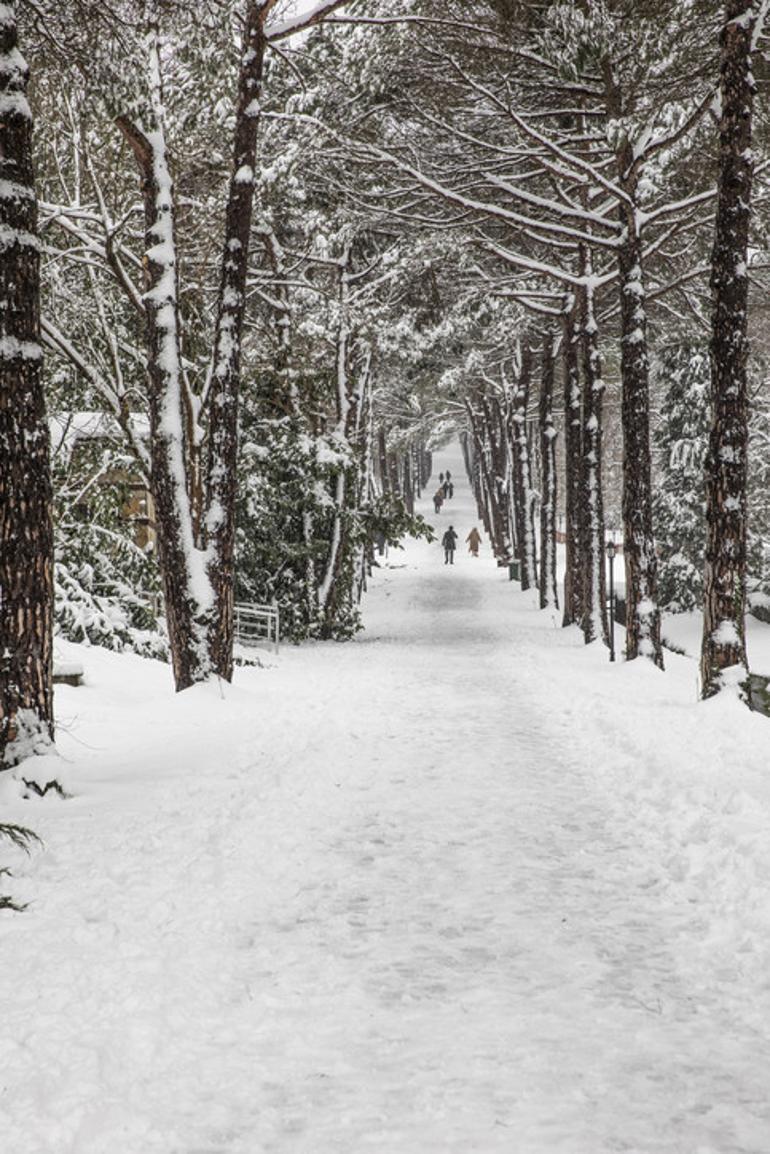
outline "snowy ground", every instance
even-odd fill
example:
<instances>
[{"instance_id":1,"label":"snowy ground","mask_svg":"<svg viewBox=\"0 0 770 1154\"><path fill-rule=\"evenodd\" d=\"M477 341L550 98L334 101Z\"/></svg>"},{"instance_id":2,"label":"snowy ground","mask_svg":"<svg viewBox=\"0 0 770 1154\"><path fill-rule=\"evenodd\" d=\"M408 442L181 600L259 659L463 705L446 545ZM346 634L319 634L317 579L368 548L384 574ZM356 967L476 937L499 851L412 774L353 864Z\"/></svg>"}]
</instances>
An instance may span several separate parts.
<instances>
[{"instance_id":1,"label":"snowy ground","mask_svg":"<svg viewBox=\"0 0 770 1154\"><path fill-rule=\"evenodd\" d=\"M670 654L665 677L646 663L616 664L547 617L483 554L445 568L439 546L415 542L377 574L366 604L367 631L355 642L284 649L267 670L241 670L234 688L205 687L174 697L166 667L137 659L63 645L63 657L84 661L88 685L59 692L60 744L72 800L21 801L8 778L0 789L1 817L34 825L47 844L28 861L0 848L17 873L4 887L32 905L24 915L1 915L0 1145L4 1154L521 1154L766 1154L770 1149L770 722L728 701L695 703L695 662ZM458 458L436 461L452 468L459 490L436 522L466 535L475 520Z\"/></svg>"}]
</instances>

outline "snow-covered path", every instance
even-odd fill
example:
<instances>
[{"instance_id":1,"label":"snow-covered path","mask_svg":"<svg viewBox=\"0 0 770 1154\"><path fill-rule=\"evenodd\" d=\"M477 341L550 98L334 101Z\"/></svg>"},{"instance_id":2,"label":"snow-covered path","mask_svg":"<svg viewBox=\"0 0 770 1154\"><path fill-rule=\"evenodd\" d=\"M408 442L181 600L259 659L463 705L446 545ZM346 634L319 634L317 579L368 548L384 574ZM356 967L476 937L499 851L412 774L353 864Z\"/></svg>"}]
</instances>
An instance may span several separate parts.
<instances>
[{"instance_id":1,"label":"snow-covered path","mask_svg":"<svg viewBox=\"0 0 770 1154\"><path fill-rule=\"evenodd\" d=\"M102 716L88 717L89 690L71 691L72 735L93 748L68 748L75 800L8 808L43 831L49 849L13 885L36 906L4 927L1 1123L7 1154L490 1154L766 1154L770 1147L769 792L759 772L770 753L765 719L747 717L740 731L729 705L690 706L691 663L675 658L666 680L651 668L609 667L602 650L585 651L576 632L560 630L483 555L444 566L438 544L414 543L376 577L366 605L367 632L352 643L287 650L269 672L248 670L223 702L208 688L169 702L166 679L146 663L94 653L86 658L103 682ZM475 519L459 458L445 456L457 482L456 496L435 523L456 525L462 542Z\"/></svg>"}]
</instances>

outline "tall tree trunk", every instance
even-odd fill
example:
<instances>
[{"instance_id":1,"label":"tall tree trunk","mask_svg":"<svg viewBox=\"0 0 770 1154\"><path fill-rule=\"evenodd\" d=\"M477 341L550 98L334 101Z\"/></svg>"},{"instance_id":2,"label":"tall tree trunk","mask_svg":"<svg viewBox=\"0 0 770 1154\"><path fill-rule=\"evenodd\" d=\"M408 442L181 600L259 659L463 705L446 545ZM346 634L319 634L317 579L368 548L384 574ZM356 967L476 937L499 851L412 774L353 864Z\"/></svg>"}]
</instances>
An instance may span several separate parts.
<instances>
[{"instance_id":1,"label":"tall tree trunk","mask_svg":"<svg viewBox=\"0 0 770 1154\"><path fill-rule=\"evenodd\" d=\"M493 506L492 521L496 528L496 546L495 555L499 565L509 565L513 558L511 515L511 504L509 490L510 470L505 417L499 398L483 395L480 401L485 443L487 448L488 467L487 472Z\"/></svg>"},{"instance_id":2,"label":"tall tree trunk","mask_svg":"<svg viewBox=\"0 0 770 1154\"><path fill-rule=\"evenodd\" d=\"M475 456L478 474L478 481L482 519L495 557L501 564L508 555L506 548L505 520L507 512L500 507L494 473L488 427L485 415L483 396L477 394L473 401L466 401L466 406L473 435Z\"/></svg>"},{"instance_id":3,"label":"tall tree trunk","mask_svg":"<svg viewBox=\"0 0 770 1154\"><path fill-rule=\"evenodd\" d=\"M527 414L531 384L532 368L532 351L526 340L521 349L521 367L513 394L510 422L513 468L513 485L517 543L522 591L537 586L537 569L534 512L535 505L527 431Z\"/></svg>"},{"instance_id":4,"label":"tall tree trunk","mask_svg":"<svg viewBox=\"0 0 770 1154\"><path fill-rule=\"evenodd\" d=\"M341 573L347 558L347 544L351 511L355 506L355 482L357 470L356 445L363 392L367 386L370 358L368 353L365 359L365 367L359 380L351 369L350 284L352 254L350 245L346 245L339 263L339 281L338 288L339 322L337 334L336 393L336 414L335 441L341 460L337 466L334 484L332 530L325 570L319 590L320 634L325 639L333 635L339 608L347 593L340 588ZM405 459L406 475L412 479L408 452Z\"/></svg>"},{"instance_id":5,"label":"tall tree trunk","mask_svg":"<svg viewBox=\"0 0 770 1154\"><path fill-rule=\"evenodd\" d=\"M240 388L240 359L253 208L265 39L263 25L270 7L261 0L248 0L243 40L235 121L233 164L228 193L209 403L206 531L209 558L208 575L215 600L208 624L208 649L212 665L219 675L230 682L233 671L233 606L238 444L238 419Z\"/></svg>"},{"instance_id":6,"label":"tall tree trunk","mask_svg":"<svg viewBox=\"0 0 770 1154\"><path fill-rule=\"evenodd\" d=\"M541 475L540 527L541 553L539 591L541 609L558 608L556 553L557 482L556 447L557 433L553 416L553 397L555 368L556 338L552 332L546 331L543 335L543 339L539 417Z\"/></svg>"},{"instance_id":7,"label":"tall tree trunk","mask_svg":"<svg viewBox=\"0 0 770 1154\"><path fill-rule=\"evenodd\" d=\"M746 496L748 433L747 360L748 354L747 321L748 286L747 261L753 175L752 122L755 87L751 71L752 45L756 20L756 5L749 0L727 0L721 39L721 95L719 183L711 278L712 300L711 376L712 422L706 466L706 508L707 530L705 561L703 634L701 657L702 697L713 696L726 686L725 670L735 668L741 682L749 676L745 644Z\"/></svg>"},{"instance_id":8,"label":"tall tree trunk","mask_svg":"<svg viewBox=\"0 0 770 1154\"><path fill-rule=\"evenodd\" d=\"M384 427L381 423L378 428L377 438L378 452L378 466L380 483L382 494L387 497L391 492L388 457L386 443L386 435Z\"/></svg>"},{"instance_id":9,"label":"tall tree trunk","mask_svg":"<svg viewBox=\"0 0 770 1154\"><path fill-rule=\"evenodd\" d=\"M461 444L466 471L475 501L478 519L483 523L489 536L483 496L480 465L471 409L466 403L468 418L468 430L461 433Z\"/></svg>"},{"instance_id":10,"label":"tall tree trunk","mask_svg":"<svg viewBox=\"0 0 770 1154\"><path fill-rule=\"evenodd\" d=\"M406 510L409 515L413 515L415 510L415 500L414 481L412 465L412 459L409 447L403 454L402 462L403 474L403 499Z\"/></svg>"},{"instance_id":11,"label":"tall tree trunk","mask_svg":"<svg viewBox=\"0 0 770 1154\"><path fill-rule=\"evenodd\" d=\"M53 544L49 439L43 395L39 305L40 287L40 247L37 235L37 208L32 157L32 116L25 96L29 71L17 48L16 5L7 2L0 6L0 305L0 764L9 765L52 746L53 737L52 662L53 604Z\"/></svg>"},{"instance_id":12,"label":"tall tree trunk","mask_svg":"<svg viewBox=\"0 0 770 1154\"><path fill-rule=\"evenodd\" d=\"M608 639L606 607L606 585L604 563L604 525L602 483L602 403L604 387L592 288L590 284L591 262L590 253L585 252L582 265L589 282L580 289L581 344L583 365L583 413L581 495L582 522L581 526L582 608L581 624L587 645L600 638L606 643Z\"/></svg>"},{"instance_id":13,"label":"tall tree trunk","mask_svg":"<svg viewBox=\"0 0 770 1154\"><path fill-rule=\"evenodd\" d=\"M184 392L180 361L178 274L174 220L174 192L166 152L157 30L149 39L149 79L153 124L145 125L120 116L116 122L134 151L141 176L145 218L145 302L150 429L151 484L156 513L159 561L163 583L166 616L175 682L178 691L208 678L212 671L205 637L206 619L212 608L213 596L205 567L205 557L195 538L193 513L190 500Z\"/></svg>"},{"instance_id":14,"label":"tall tree trunk","mask_svg":"<svg viewBox=\"0 0 770 1154\"><path fill-rule=\"evenodd\" d=\"M636 226L636 215L633 209L621 208L626 229L625 239L618 252L620 280L621 327L622 422L624 447L623 460L623 488L624 552L626 583L626 659L646 656L662 669L663 659L660 632L660 614L657 599L657 561L653 532L651 463L649 417L649 367L647 349L647 326L642 266L642 245Z\"/></svg>"},{"instance_id":15,"label":"tall tree trunk","mask_svg":"<svg viewBox=\"0 0 770 1154\"><path fill-rule=\"evenodd\" d=\"M618 211L622 232L618 251L618 282L620 298L623 455L623 490L622 501L626 590L626 660L644 656L663 669L663 659L660 632L660 614L657 597L657 559L653 533L647 320L639 205L639 164L630 140L624 136L616 151L617 180L624 193ZM608 115L621 123L627 112L623 92L613 73L611 60L604 60L605 98Z\"/></svg>"},{"instance_id":16,"label":"tall tree trunk","mask_svg":"<svg viewBox=\"0 0 770 1154\"><path fill-rule=\"evenodd\" d=\"M149 125L122 115L116 121L134 151L142 179L146 227L146 312L151 442L151 476L158 526L158 544L172 657L177 691L216 674L230 681L232 675L234 544L240 351L251 228L260 92L265 40L262 26L272 5L248 0L235 121L234 161L227 202L218 309L206 401L209 414L208 457L204 514L201 518L191 504L192 489L185 389L180 366L181 338L178 293L178 267L174 230L174 196L165 143L163 100L157 26L148 36L151 121ZM198 540L196 526L201 523L206 540Z\"/></svg>"},{"instance_id":17,"label":"tall tree trunk","mask_svg":"<svg viewBox=\"0 0 770 1154\"><path fill-rule=\"evenodd\" d=\"M583 424L582 420L578 349L575 330L574 300L570 298L563 315L562 351L564 387L565 481L565 546L566 560L564 589L563 626L579 623L582 618L582 592L580 559L582 542L581 524L580 488Z\"/></svg>"}]
</instances>

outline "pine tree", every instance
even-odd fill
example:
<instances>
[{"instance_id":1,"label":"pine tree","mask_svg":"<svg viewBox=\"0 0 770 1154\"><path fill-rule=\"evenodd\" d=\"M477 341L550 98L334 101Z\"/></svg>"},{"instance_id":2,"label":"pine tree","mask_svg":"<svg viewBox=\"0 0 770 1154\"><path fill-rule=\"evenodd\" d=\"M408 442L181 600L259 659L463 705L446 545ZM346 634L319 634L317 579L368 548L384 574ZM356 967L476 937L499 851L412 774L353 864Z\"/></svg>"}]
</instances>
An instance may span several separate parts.
<instances>
[{"instance_id":1,"label":"pine tree","mask_svg":"<svg viewBox=\"0 0 770 1154\"><path fill-rule=\"evenodd\" d=\"M0 3L0 308L0 760L12 763L49 746L53 739L52 665L53 556L49 446L42 382L42 350L40 344L40 244L37 234L37 206L32 157L32 116L26 96L28 69L17 47L16 5Z\"/></svg>"},{"instance_id":2,"label":"pine tree","mask_svg":"<svg viewBox=\"0 0 770 1154\"><path fill-rule=\"evenodd\" d=\"M745 639L748 416L747 362L748 356L748 256L754 162L752 148L753 109L756 84L751 70L756 26L762 24L767 6L756 0L726 0L721 40L720 135L718 194L711 268L712 309L711 364L711 423L706 468L706 512L707 522L703 633L700 668L703 698L713 696L736 681L731 669L745 682L748 672Z\"/></svg>"},{"instance_id":3,"label":"pine tree","mask_svg":"<svg viewBox=\"0 0 770 1154\"><path fill-rule=\"evenodd\" d=\"M662 420L655 433L655 443L659 460L659 479L654 498L654 518L659 559L659 589L661 605L674 612L693 610L702 601L705 540L705 498L703 486L703 467L708 444L710 371L707 351L682 344L665 350L658 360L656 376L666 391L661 414Z\"/></svg>"}]
</instances>

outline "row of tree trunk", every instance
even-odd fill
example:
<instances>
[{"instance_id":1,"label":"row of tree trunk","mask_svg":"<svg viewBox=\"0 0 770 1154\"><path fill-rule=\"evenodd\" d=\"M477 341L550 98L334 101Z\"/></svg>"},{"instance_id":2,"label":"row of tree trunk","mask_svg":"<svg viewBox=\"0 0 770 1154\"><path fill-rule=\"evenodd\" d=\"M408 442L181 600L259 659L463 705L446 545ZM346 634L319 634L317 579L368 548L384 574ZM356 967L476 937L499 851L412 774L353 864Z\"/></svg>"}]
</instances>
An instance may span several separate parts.
<instances>
[{"instance_id":1,"label":"row of tree trunk","mask_svg":"<svg viewBox=\"0 0 770 1154\"><path fill-rule=\"evenodd\" d=\"M269 3L248 0L245 6L244 38L209 387L208 459L204 470L194 463L198 443L181 380L178 269L174 233L174 195L166 158L158 46L148 40L149 118L116 118L137 159L144 196L147 238L145 303L151 426L152 487L158 513L160 557L177 689L215 675L231 678L234 514L241 337L250 236L260 92ZM27 69L17 47L16 4L0 4L0 330L0 755L6 762L50 742L52 735L52 553L50 465L42 385L39 304L39 249L32 161L32 118L26 98ZM721 48L720 151L715 239L712 260L713 324L711 346L713 421L707 469L706 589L701 670L704 696L720 690L727 668L746 674L745 632L747 417L747 265L752 177L753 55L757 29L766 14L767 0L725 0ZM541 604L555 603L556 480L553 424L554 335L544 336L537 442L528 435L534 354L525 342L513 384L470 395L465 452L480 511L500 565L518 561L523 587L540 585ZM565 307L561 345L565 398L565 490L567 557L564 620L580 622L587 641L606 635L601 494L601 370L591 294L587 289ZM662 666L651 516L648 383L642 277L642 252L636 212L621 207L624 243L619 250L625 471L623 501L627 596L633 611L628 622L627 657L644 654ZM382 472L410 505L426 476L424 462L408 455L408 462ZM533 442L538 448L542 556L538 573L535 540L536 493L532 476ZM623 180L635 180L633 157L620 158ZM329 2L307 17L313 22L338 5Z\"/></svg>"},{"instance_id":2,"label":"row of tree trunk","mask_svg":"<svg viewBox=\"0 0 770 1154\"><path fill-rule=\"evenodd\" d=\"M755 84L751 69L757 35L767 15L768 0L726 0L721 38L718 196L711 267L712 325L710 349L712 421L705 475L707 531L704 582L703 631L700 668L702 697L712 696L729 683L737 683L748 702L748 665L745 641L748 423L749 409L747 383L748 248L753 174L752 131ZM561 360L564 391L565 547L564 624L580 623L587 642L608 637L604 569L605 538L602 499L602 374L590 271L590 253L583 251L580 290L564 307L561 340ZM622 241L618 249L621 326L622 423L624 439L623 515L627 613L626 657L644 655L663 668L652 517L652 480L649 426L649 376L642 245L635 209L637 169L629 149L617 159L627 202L621 207ZM530 515L526 426L530 360L525 350L509 410L518 432L504 440L499 401L485 396L467 404L469 432L465 442L466 462L482 518L501 564L514 553L520 564L523 589L531 585ZM545 335L539 407L540 471L541 606L550 605L556 483L552 411L554 345Z\"/></svg>"},{"instance_id":3,"label":"row of tree trunk","mask_svg":"<svg viewBox=\"0 0 770 1154\"><path fill-rule=\"evenodd\" d=\"M467 468L478 509L499 565L515 564L522 589L538 588L541 608L559 608L556 571L558 504L557 422L554 415L557 370L563 383L564 471L564 533L566 564L563 604L563 624L580 624L587 642L608 637L604 567L604 525L601 472L603 383L592 299L587 292L566 298L561 329L545 328L537 352L527 339L521 345L514 382L497 388L479 387L466 401L468 433L463 442ZM537 398L532 384L538 376Z\"/></svg>"}]
</instances>

